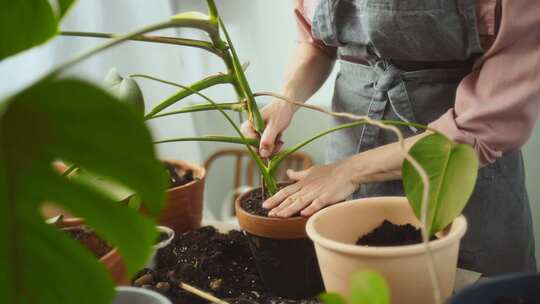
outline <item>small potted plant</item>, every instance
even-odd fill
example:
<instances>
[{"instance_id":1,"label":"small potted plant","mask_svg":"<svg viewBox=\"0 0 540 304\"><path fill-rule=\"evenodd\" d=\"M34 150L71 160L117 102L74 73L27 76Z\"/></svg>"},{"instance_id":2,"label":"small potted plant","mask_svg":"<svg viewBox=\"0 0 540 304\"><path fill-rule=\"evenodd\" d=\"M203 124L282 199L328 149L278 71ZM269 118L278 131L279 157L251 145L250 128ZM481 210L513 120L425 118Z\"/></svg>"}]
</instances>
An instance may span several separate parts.
<instances>
[{"instance_id":1,"label":"small potted plant","mask_svg":"<svg viewBox=\"0 0 540 304\"><path fill-rule=\"evenodd\" d=\"M540 303L540 274L536 273L517 273L493 277L486 280L465 288L456 293L448 302L448 304L529 304Z\"/></svg>"},{"instance_id":2,"label":"small potted plant","mask_svg":"<svg viewBox=\"0 0 540 304\"><path fill-rule=\"evenodd\" d=\"M117 285L127 285L130 281L127 275L125 265L120 254L117 249L111 246L96 234L96 232L88 228L85 224L84 220L80 218L72 218L64 219L61 215L54 220L49 222L60 228L72 238L79 242L96 256L99 260L107 269ZM155 263L154 259L158 250L166 246L171 243L174 236L174 231L167 227L163 226L156 226L159 236L152 248L152 252L145 267L152 268Z\"/></svg>"},{"instance_id":3,"label":"small potted plant","mask_svg":"<svg viewBox=\"0 0 540 304\"><path fill-rule=\"evenodd\" d=\"M63 32L64 35L107 38L112 39L98 50L111 47L127 40L133 40L178 45L202 49L220 58L226 67L226 72L216 74L205 78L190 85L179 84L147 75L133 74L128 78L142 78L156 81L179 88L177 92L164 100L144 115L146 121L161 117L199 111L219 111L237 133L237 137L210 135L199 137L177 138L159 140L155 143L190 141L208 141L233 143L245 146L255 163L262 177L262 187L247 195L240 197L236 205L241 227L252 237L253 256L260 258L263 251L266 255L265 263L279 260L281 264L290 266L276 268L274 274L264 270L267 266L259 263L259 270L270 288L276 288L276 294L290 294L281 283L273 285L270 275L285 280L289 273L304 273L308 278L298 280L295 284L306 283L309 287L303 290L305 297L322 290L313 248L303 232L307 219L298 217L290 219L271 219L246 210L245 200L251 199L256 204L262 204L263 199L275 194L280 186L274 176L277 168L287 156L326 134L347 128L357 127L366 124L371 124L394 131L403 145L403 137L396 125L413 125L409 123L385 121L376 121L364 116L356 116L345 113L332 113L313 106L301 105L301 106L352 119L350 123L341 125L315 135L267 159L261 158L257 153L258 139L245 138L238 127L226 112L231 111L245 113L257 132L262 133L265 125L256 102L256 97L268 95L283 98L272 93L253 93L244 72L246 66L241 64L223 21L219 15L214 1L208 0L208 15L197 12L187 12L176 15L167 21L149 26L123 36L101 33ZM477 160L471 147L462 145L456 146L441 134L436 133L418 141L409 154L402 145L408 166L403 177L411 183L407 187L409 200L418 210L428 205L428 198L438 194L440 184L437 176L446 171L450 163L454 174L469 176L471 171L476 172L477 164L471 164L470 159ZM196 28L208 34L208 40L197 40L171 37L151 36L146 34L155 30L176 27ZM219 103L201 92L206 89L221 84L231 85L237 94L237 100L233 102ZM276 244L289 243L286 248L302 251L309 262L303 263L285 261L294 258L290 255L285 256ZM208 103L184 107L174 111L164 111L169 107L195 94L201 97ZM448 147L458 147L456 155L460 156L441 163L448 155ZM458 196L449 206L464 205L463 196ZM430 185L435 180L435 191L430 191ZM427 223L427 215L421 217L423 223ZM472 166L459 166L460 163ZM432 159L423 157L428 154ZM284 98L288 102L299 104ZM423 241L427 242L426 234Z\"/></svg>"}]
</instances>

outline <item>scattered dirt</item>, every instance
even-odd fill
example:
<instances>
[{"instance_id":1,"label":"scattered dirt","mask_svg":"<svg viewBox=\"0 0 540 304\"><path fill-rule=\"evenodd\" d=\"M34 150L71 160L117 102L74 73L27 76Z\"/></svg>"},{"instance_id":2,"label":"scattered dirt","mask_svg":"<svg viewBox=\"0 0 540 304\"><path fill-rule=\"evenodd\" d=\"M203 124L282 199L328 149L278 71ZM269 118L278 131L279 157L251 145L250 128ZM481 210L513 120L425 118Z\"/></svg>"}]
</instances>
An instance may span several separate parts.
<instances>
[{"instance_id":1,"label":"scattered dirt","mask_svg":"<svg viewBox=\"0 0 540 304\"><path fill-rule=\"evenodd\" d=\"M274 296L265 290L263 283L257 272L249 247L244 235L238 231L232 231L227 234L218 233L214 227L204 227L177 236L170 245L158 251L156 270L144 269L134 278L133 285L151 289L160 292L176 303L194 304L207 302L184 291L178 287L180 282L184 282L208 292L231 303L270 303L274 304L289 303L302 303L306 304L319 303L316 299L310 299L299 301L289 300Z\"/></svg>"},{"instance_id":2,"label":"scattered dirt","mask_svg":"<svg viewBox=\"0 0 540 304\"><path fill-rule=\"evenodd\" d=\"M193 170L184 170L180 168L179 168L173 164L164 162L163 164L167 170L169 178L170 189L171 188L181 186L195 180Z\"/></svg>"},{"instance_id":3,"label":"scattered dirt","mask_svg":"<svg viewBox=\"0 0 540 304\"><path fill-rule=\"evenodd\" d=\"M514 298L502 297L498 299L492 304L528 304L529 302L519 298Z\"/></svg>"},{"instance_id":4,"label":"scattered dirt","mask_svg":"<svg viewBox=\"0 0 540 304\"><path fill-rule=\"evenodd\" d=\"M421 230L409 224L403 225L396 225L385 219L382 224L367 234L361 237L357 240L356 245L369 246L397 246L418 244L422 242ZM433 236L431 240L436 239Z\"/></svg>"},{"instance_id":5,"label":"scattered dirt","mask_svg":"<svg viewBox=\"0 0 540 304\"><path fill-rule=\"evenodd\" d=\"M79 226L75 227L61 229L66 232L74 239L78 241L88 249L98 258L102 257L112 250L112 247L107 244L107 243L97 236L95 232L83 226Z\"/></svg>"}]
</instances>

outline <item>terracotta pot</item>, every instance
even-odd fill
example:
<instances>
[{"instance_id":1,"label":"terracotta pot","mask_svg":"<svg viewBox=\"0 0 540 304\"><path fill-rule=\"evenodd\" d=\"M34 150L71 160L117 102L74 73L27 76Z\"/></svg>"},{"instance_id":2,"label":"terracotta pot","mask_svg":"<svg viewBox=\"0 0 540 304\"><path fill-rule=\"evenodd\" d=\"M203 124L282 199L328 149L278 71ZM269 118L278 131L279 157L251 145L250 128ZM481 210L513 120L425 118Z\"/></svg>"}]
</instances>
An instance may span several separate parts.
<instances>
[{"instance_id":1,"label":"terracotta pot","mask_svg":"<svg viewBox=\"0 0 540 304\"><path fill-rule=\"evenodd\" d=\"M262 191L258 188L247 192L238 197L235 203L236 214L241 228L245 231L258 271L267 289L279 296L296 299L301 299L317 295L324 290L313 244L306 234L304 229L308 218L300 217L295 217L284 219L259 216L248 213L241 207L241 203L252 191Z\"/></svg>"},{"instance_id":2,"label":"terracotta pot","mask_svg":"<svg viewBox=\"0 0 540 304\"><path fill-rule=\"evenodd\" d=\"M200 228L203 214L203 201L205 177L206 172L204 168L188 161L174 160L163 160L183 170L193 170L195 180L187 184L169 189L167 191L168 197L167 202L159 218L159 223L172 229L178 234L191 230Z\"/></svg>"},{"instance_id":3,"label":"terracotta pot","mask_svg":"<svg viewBox=\"0 0 540 304\"><path fill-rule=\"evenodd\" d=\"M113 248L112 250L100 258L99 261L106 267L114 281L117 285L130 285L130 281L126 273L126 268L121 256L116 248ZM154 251L148 261L145 267L151 268L155 265L154 258L158 250L169 245L172 241L175 235L173 230L167 227L161 226L157 226L158 230L167 234L168 238L153 246ZM63 219L55 223L55 225L63 229L81 226L85 226L85 221L80 218L69 218L67 219Z\"/></svg>"},{"instance_id":4,"label":"terracotta pot","mask_svg":"<svg viewBox=\"0 0 540 304\"><path fill-rule=\"evenodd\" d=\"M126 276L126 269L121 257L117 249L113 248L112 250L100 258L99 261L106 267L114 281L117 285L129 285L129 281ZM84 220L80 218L67 218L55 223L55 225L61 228L68 228L80 226L84 226L85 224Z\"/></svg>"},{"instance_id":5,"label":"terracotta pot","mask_svg":"<svg viewBox=\"0 0 540 304\"><path fill-rule=\"evenodd\" d=\"M348 296L351 276L355 273L364 270L370 270L377 271L385 277L391 289L391 302L395 304L433 304L431 282L427 267L425 256L425 248L423 244L391 247L371 247L354 245L359 236L365 235L377 227L386 219L393 223L402 225L408 223L418 227L419 223L408 204L407 199L403 197L379 197L350 201L335 205L320 211L310 218L306 227L308 235L314 242L325 286L328 292L335 292ZM447 298L453 290L460 240L465 233L467 226L465 218L461 216L455 219L450 229L436 240L430 242L443 299Z\"/></svg>"}]
</instances>

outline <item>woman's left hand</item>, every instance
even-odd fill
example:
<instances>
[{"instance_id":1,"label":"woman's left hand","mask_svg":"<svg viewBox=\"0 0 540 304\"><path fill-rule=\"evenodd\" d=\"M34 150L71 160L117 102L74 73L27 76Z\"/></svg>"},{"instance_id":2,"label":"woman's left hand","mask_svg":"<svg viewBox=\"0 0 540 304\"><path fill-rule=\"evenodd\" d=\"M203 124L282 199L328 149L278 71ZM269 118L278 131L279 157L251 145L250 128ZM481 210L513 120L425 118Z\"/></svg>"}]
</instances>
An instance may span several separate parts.
<instances>
[{"instance_id":1,"label":"woman's left hand","mask_svg":"<svg viewBox=\"0 0 540 304\"><path fill-rule=\"evenodd\" d=\"M287 174L290 179L297 182L284 188L263 203L263 208L270 209L269 216L280 217L289 217L296 214L301 211L301 216L309 216L328 205L334 204L344 200L356 190L358 186L353 180L352 166L348 165L345 159L339 162L326 165L317 165L306 170L302 171L287 170Z\"/></svg>"}]
</instances>

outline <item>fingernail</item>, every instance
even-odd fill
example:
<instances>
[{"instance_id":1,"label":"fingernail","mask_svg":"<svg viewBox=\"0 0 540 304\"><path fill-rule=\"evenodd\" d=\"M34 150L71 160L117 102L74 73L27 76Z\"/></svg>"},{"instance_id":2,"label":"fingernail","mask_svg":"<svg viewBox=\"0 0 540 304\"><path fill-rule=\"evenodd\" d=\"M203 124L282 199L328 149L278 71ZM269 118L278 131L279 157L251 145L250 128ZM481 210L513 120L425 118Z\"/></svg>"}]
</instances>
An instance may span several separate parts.
<instances>
[{"instance_id":1,"label":"fingernail","mask_svg":"<svg viewBox=\"0 0 540 304\"><path fill-rule=\"evenodd\" d=\"M265 201L262 205L263 208L268 209L269 208L269 204L266 202Z\"/></svg>"},{"instance_id":2,"label":"fingernail","mask_svg":"<svg viewBox=\"0 0 540 304\"><path fill-rule=\"evenodd\" d=\"M263 158L269 157L269 151L266 149L261 149L260 152L261 157L265 157Z\"/></svg>"}]
</instances>

